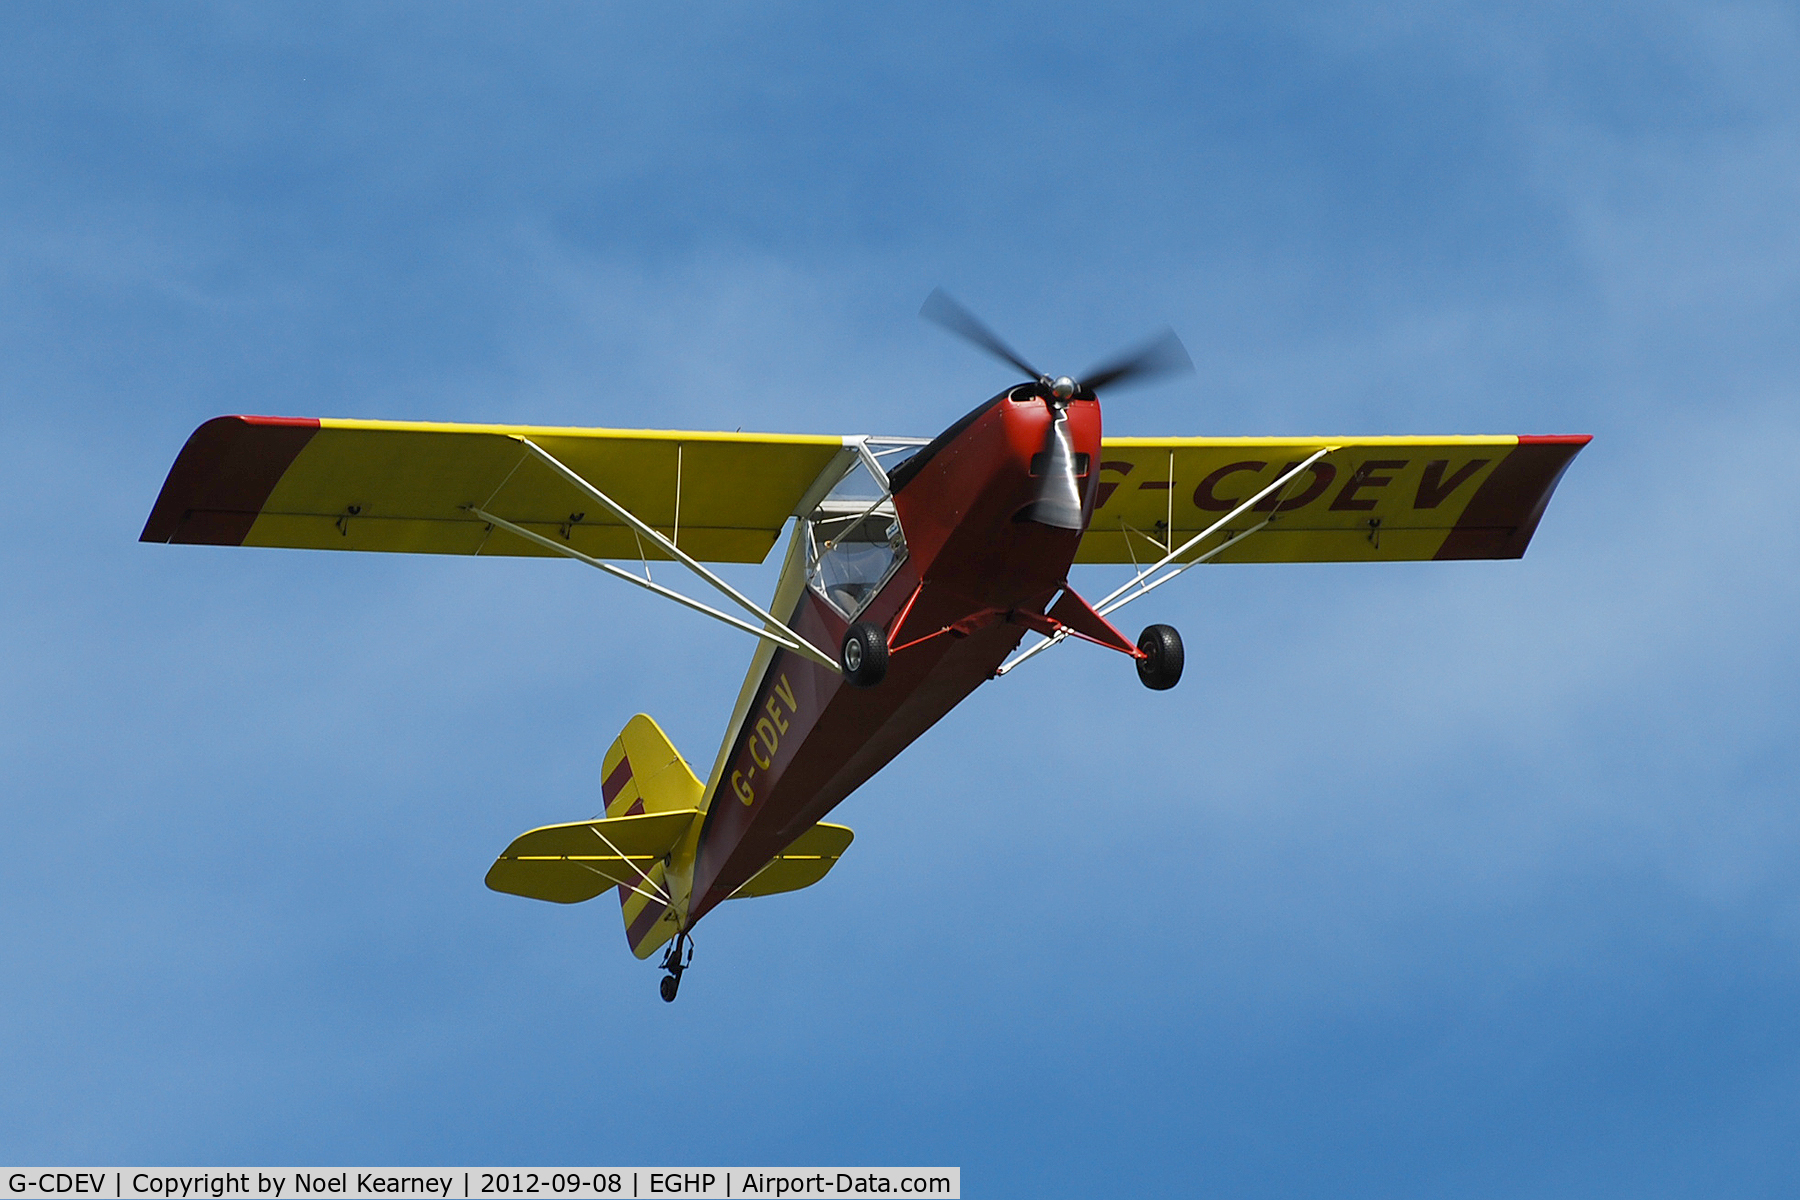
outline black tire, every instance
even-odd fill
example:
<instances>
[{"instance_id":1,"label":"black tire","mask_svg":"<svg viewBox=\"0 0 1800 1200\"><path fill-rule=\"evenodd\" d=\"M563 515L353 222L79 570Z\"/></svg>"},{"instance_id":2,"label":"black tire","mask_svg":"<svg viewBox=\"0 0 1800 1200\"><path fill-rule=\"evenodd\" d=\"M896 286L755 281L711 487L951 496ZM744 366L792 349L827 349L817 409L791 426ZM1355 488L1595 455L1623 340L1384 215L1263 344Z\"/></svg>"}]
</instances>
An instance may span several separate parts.
<instances>
[{"instance_id":1,"label":"black tire","mask_svg":"<svg viewBox=\"0 0 1800 1200\"><path fill-rule=\"evenodd\" d=\"M846 681L856 688L871 688L880 684L886 675L889 659L887 639L881 628L869 622L856 622L847 630L840 649L840 663Z\"/></svg>"},{"instance_id":2,"label":"black tire","mask_svg":"<svg viewBox=\"0 0 1800 1200\"><path fill-rule=\"evenodd\" d=\"M1155 624L1144 629L1137 642L1139 649L1145 652L1146 657L1137 661L1137 668L1140 679L1146 687L1155 690L1167 690L1179 683L1184 667L1184 651L1180 635L1171 625Z\"/></svg>"},{"instance_id":3,"label":"black tire","mask_svg":"<svg viewBox=\"0 0 1800 1200\"><path fill-rule=\"evenodd\" d=\"M679 977L672 974L663 976L660 985L661 998L666 1002L672 1002L676 999L679 983Z\"/></svg>"}]
</instances>

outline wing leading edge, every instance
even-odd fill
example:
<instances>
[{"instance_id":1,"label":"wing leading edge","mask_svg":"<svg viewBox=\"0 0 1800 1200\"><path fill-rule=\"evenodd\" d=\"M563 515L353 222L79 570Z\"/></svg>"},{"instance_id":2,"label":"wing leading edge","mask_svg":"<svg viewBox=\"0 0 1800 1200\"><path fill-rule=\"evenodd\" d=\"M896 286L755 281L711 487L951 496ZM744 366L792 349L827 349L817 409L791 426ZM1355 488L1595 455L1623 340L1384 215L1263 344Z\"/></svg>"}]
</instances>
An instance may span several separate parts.
<instances>
[{"instance_id":1,"label":"wing leading edge","mask_svg":"<svg viewBox=\"0 0 1800 1200\"><path fill-rule=\"evenodd\" d=\"M702 562L761 562L786 523L837 456L848 453L844 438L795 435L655 431L229 416L208 421L195 431L175 461L141 536L142 541L429 553L549 556L551 552L471 516L464 506L475 505L596 558L666 557L528 453L519 438L531 440Z\"/></svg>"},{"instance_id":2,"label":"wing leading edge","mask_svg":"<svg viewBox=\"0 0 1800 1200\"><path fill-rule=\"evenodd\" d=\"M1319 449L1336 447L1289 485L1183 555L1183 561L1198 557L1268 517L1268 526L1219 554L1218 562L1295 562L1521 558L1562 473L1590 436L1408 438L1107 438L1103 443L1094 516L1079 548L1078 563L1147 563L1206 529Z\"/></svg>"}]
</instances>

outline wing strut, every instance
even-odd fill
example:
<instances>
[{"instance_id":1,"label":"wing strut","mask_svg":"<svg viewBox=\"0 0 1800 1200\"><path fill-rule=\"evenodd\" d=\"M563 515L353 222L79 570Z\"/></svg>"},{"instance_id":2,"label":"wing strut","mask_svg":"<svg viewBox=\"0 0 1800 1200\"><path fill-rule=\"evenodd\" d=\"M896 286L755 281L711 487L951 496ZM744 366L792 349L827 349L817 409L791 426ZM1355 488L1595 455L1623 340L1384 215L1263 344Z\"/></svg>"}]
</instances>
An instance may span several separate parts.
<instances>
[{"instance_id":1,"label":"wing strut","mask_svg":"<svg viewBox=\"0 0 1800 1200\"><path fill-rule=\"evenodd\" d=\"M467 512L552 551L587 564L802 655L835 672L842 671L837 661L726 582L672 542L530 439L513 435L527 450L630 527L635 533L649 540L764 623L761 628L667 588L522 527L470 504Z\"/></svg>"},{"instance_id":2,"label":"wing strut","mask_svg":"<svg viewBox=\"0 0 1800 1200\"><path fill-rule=\"evenodd\" d=\"M886 471L875 454L870 448L866 437L858 437L853 444L860 459L885 494L889 491L890 485Z\"/></svg>"},{"instance_id":3,"label":"wing strut","mask_svg":"<svg viewBox=\"0 0 1800 1200\"><path fill-rule=\"evenodd\" d=\"M1285 491L1286 486L1319 460L1340 447L1328 445L1318 450L1205 529L1151 565L1140 570L1135 577L1092 606L1100 615L1106 616L1170 581L1191 567L1204 563L1270 524L1279 512L1280 500L1273 506L1269 515L1248 529L1227 536L1219 545L1187 562L1176 565L1159 578L1151 578L1194 547L1221 530L1273 494ZM1004 675L1038 653L1065 640L1068 634L1059 630L1015 656L996 670L996 676Z\"/></svg>"},{"instance_id":4,"label":"wing strut","mask_svg":"<svg viewBox=\"0 0 1800 1200\"><path fill-rule=\"evenodd\" d=\"M607 848L636 871L645 884L657 893L649 898L671 905L674 900L658 886L647 873L600 831L597 824L590 824L589 827ZM649 895L633 885L627 885L640 894Z\"/></svg>"}]
</instances>

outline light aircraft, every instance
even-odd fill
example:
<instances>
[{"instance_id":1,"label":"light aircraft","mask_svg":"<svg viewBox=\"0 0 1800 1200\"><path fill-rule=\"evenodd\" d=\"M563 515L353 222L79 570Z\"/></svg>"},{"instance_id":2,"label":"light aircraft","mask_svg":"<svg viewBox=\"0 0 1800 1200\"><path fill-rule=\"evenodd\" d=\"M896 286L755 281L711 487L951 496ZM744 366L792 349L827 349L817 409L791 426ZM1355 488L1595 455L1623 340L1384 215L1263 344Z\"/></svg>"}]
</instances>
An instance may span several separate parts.
<instances>
[{"instance_id":1,"label":"light aircraft","mask_svg":"<svg viewBox=\"0 0 1800 1200\"><path fill-rule=\"evenodd\" d=\"M1184 645L1173 627L1153 623L1132 640L1112 622L1118 611L1200 563L1520 558L1560 477L1589 437L1104 438L1098 391L1192 366L1172 331L1079 379L1045 375L939 289L921 312L1025 375L933 438L654 431L227 416L200 425L178 455L140 538L152 542L571 558L754 635L759 640L716 759L703 781L648 715L634 716L602 758L603 816L526 831L504 849L485 877L492 890L568 904L617 890L630 948L641 959L663 947L661 996L672 1001L692 957L690 930L722 901L800 889L822 880L851 842L852 831L822 818L976 688L1072 637L1127 655L1148 689L1169 690L1183 676ZM705 564L763 561L792 521L774 600L759 607ZM1096 601L1068 585L1073 563L1131 564L1131 579ZM649 564L674 561L721 594L736 614L656 582Z\"/></svg>"}]
</instances>

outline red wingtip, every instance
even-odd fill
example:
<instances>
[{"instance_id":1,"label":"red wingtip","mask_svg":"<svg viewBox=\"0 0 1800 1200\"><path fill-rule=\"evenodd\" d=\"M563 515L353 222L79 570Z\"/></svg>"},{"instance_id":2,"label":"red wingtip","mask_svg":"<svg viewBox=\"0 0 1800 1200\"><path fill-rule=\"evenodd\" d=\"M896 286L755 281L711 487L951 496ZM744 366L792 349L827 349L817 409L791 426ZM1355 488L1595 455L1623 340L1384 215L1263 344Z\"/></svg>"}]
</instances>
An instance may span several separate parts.
<instances>
[{"instance_id":1,"label":"red wingtip","mask_svg":"<svg viewBox=\"0 0 1800 1200\"><path fill-rule=\"evenodd\" d=\"M1521 558L1564 471L1582 447L1592 440L1590 435L1555 435L1551 436L1519 436L1519 447L1506 456L1480 487L1435 557L1439 559Z\"/></svg>"},{"instance_id":2,"label":"red wingtip","mask_svg":"<svg viewBox=\"0 0 1800 1200\"><path fill-rule=\"evenodd\" d=\"M234 415L210 419L194 431L175 460L140 537L140 541L241 545L277 483L320 426L319 419Z\"/></svg>"}]
</instances>

